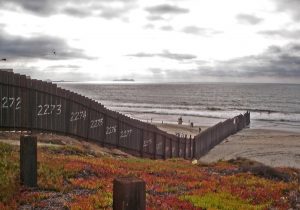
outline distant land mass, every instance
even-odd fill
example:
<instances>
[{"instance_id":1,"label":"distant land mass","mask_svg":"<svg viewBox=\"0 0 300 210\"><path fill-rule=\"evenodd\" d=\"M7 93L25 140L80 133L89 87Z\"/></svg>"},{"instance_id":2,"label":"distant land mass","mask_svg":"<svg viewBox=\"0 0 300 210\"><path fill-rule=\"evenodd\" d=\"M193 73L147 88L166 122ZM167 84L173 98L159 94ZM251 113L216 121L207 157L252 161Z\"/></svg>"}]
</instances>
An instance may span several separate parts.
<instances>
[{"instance_id":1,"label":"distant land mass","mask_svg":"<svg viewBox=\"0 0 300 210\"><path fill-rule=\"evenodd\" d=\"M129 79L125 78L123 79L115 79L112 81L120 81L125 82L123 81L128 82L132 82L136 81L133 79Z\"/></svg>"},{"instance_id":2,"label":"distant land mass","mask_svg":"<svg viewBox=\"0 0 300 210\"><path fill-rule=\"evenodd\" d=\"M51 81L50 79L51 82L58 83L63 83L74 82L78 82L76 81L71 81L61 80L57 80Z\"/></svg>"}]
</instances>

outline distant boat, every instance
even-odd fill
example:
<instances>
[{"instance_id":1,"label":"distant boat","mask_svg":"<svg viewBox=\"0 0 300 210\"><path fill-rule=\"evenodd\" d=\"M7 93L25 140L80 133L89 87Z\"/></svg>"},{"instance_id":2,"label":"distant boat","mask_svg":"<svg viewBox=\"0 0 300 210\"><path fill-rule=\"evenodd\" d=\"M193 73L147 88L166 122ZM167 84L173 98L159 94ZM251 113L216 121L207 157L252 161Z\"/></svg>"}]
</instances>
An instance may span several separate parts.
<instances>
[{"instance_id":1,"label":"distant boat","mask_svg":"<svg viewBox=\"0 0 300 210\"><path fill-rule=\"evenodd\" d=\"M116 79L112 81L125 82L133 82L136 80L132 79L128 79L124 78L126 79Z\"/></svg>"}]
</instances>

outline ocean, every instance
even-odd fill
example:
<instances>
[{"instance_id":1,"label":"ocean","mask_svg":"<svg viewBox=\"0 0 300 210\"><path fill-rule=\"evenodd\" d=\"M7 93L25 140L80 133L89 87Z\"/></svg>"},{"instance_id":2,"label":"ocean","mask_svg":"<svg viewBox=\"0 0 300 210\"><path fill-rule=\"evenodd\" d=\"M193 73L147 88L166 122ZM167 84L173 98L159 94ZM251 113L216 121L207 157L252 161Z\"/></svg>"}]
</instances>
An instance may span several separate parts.
<instances>
[{"instance_id":1,"label":"ocean","mask_svg":"<svg viewBox=\"0 0 300 210\"><path fill-rule=\"evenodd\" d=\"M294 84L259 84L215 83L177 83L153 84L131 83L119 83L58 83L58 86L68 89L98 101L108 108L125 114L131 117L148 122L157 122L176 123L179 116L183 118L184 123L188 123L192 122L196 125L210 126L231 117L235 116L248 110L251 112L251 128L272 129L300 132L300 85Z\"/></svg>"}]
</instances>

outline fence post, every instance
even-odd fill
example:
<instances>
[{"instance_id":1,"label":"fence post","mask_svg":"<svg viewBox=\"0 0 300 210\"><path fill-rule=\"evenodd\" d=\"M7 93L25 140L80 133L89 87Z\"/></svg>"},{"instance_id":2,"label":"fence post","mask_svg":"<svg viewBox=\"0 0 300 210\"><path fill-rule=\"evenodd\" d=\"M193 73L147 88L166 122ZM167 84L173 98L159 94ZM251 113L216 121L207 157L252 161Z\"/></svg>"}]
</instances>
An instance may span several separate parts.
<instances>
[{"instance_id":1,"label":"fence post","mask_svg":"<svg viewBox=\"0 0 300 210\"><path fill-rule=\"evenodd\" d=\"M248 111L247 110L246 117L247 115L246 120L246 125L249 126L250 124L250 112Z\"/></svg>"},{"instance_id":2,"label":"fence post","mask_svg":"<svg viewBox=\"0 0 300 210\"><path fill-rule=\"evenodd\" d=\"M192 138L190 134L189 143L190 141L189 154L189 158L192 159L193 158L192 149L193 151L192 147L193 148L192 142Z\"/></svg>"},{"instance_id":3,"label":"fence post","mask_svg":"<svg viewBox=\"0 0 300 210\"><path fill-rule=\"evenodd\" d=\"M192 154L193 154L192 157L193 159L199 157L197 156L196 155L196 137L194 136L192 144L193 144L192 151L193 151Z\"/></svg>"},{"instance_id":4,"label":"fence post","mask_svg":"<svg viewBox=\"0 0 300 210\"><path fill-rule=\"evenodd\" d=\"M116 137L116 147L119 148L120 146L120 119L121 118L117 117L117 122Z\"/></svg>"},{"instance_id":5,"label":"fence post","mask_svg":"<svg viewBox=\"0 0 300 210\"><path fill-rule=\"evenodd\" d=\"M141 132L140 147L140 156L143 157L144 157L144 130L142 129L139 131Z\"/></svg>"},{"instance_id":6,"label":"fence post","mask_svg":"<svg viewBox=\"0 0 300 210\"><path fill-rule=\"evenodd\" d=\"M101 142L101 145L104 146L105 146L107 137L106 136L107 121L107 114L103 112L103 127L102 134L103 138Z\"/></svg>"},{"instance_id":7,"label":"fence post","mask_svg":"<svg viewBox=\"0 0 300 210\"><path fill-rule=\"evenodd\" d=\"M167 140L166 136L163 136L163 159L166 159L166 140L167 142L166 138Z\"/></svg>"},{"instance_id":8,"label":"fence post","mask_svg":"<svg viewBox=\"0 0 300 210\"><path fill-rule=\"evenodd\" d=\"M37 138L36 136L26 135L22 135L20 139L20 178L21 184L30 187L36 187L37 185Z\"/></svg>"},{"instance_id":9,"label":"fence post","mask_svg":"<svg viewBox=\"0 0 300 210\"><path fill-rule=\"evenodd\" d=\"M184 145L184 155L183 153L184 159L187 159L186 155L187 143L187 136L185 136L184 141L185 142Z\"/></svg>"},{"instance_id":10,"label":"fence post","mask_svg":"<svg viewBox=\"0 0 300 210\"><path fill-rule=\"evenodd\" d=\"M170 138L170 158L173 158L173 140L174 139Z\"/></svg>"},{"instance_id":11,"label":"fence post","mask_svg":"<svg viewBox=\"0 0 300 210\"><path fill-rule=\"evenodd\" d=\"M181 146L180 141L180 137L178 137L178 149L177 156L179 159L180 155L180 148Z\"/></svg>"},{"instance_id":12,"label":"fence post","mask_svg":"<svg viewBox=\"0 0 300 210\"><path fill-rule=\"evenodd\" d=\"M156 137L157 139L156 134L157 133L153 132L154 137L153 144L153 155L154 159L156 159L157 149L157 144Z\"/></svg>"},{"instance_id":13,"label":"fence post","mask_svg":"<svg viewBox=\"0 0 300 210\"><path fill-rule=\"evenodd\" d=\"M113 210L145 210L146 208L146 195L145 190L146 186L144 181L138 178L134 177L122 177L114 179L113 184Z\"/></svg>"},{"instance_id":14,"label":"fence post","mask_svg":"<svg viewBox=\"0 0 300 210\"><path fill-rule=\"evenodd\" d=\"M87 116L87 121L88 123L86 125L86 138L89 139L90 126L91 118L91 112L92 108L91 110L92 104L92 100L89 100L88 110L87 113L88 113ZM85 98L84 100L86 101L88 99ZM88 102L84 102L86 103Z\"/></svg>"}]
</instances>

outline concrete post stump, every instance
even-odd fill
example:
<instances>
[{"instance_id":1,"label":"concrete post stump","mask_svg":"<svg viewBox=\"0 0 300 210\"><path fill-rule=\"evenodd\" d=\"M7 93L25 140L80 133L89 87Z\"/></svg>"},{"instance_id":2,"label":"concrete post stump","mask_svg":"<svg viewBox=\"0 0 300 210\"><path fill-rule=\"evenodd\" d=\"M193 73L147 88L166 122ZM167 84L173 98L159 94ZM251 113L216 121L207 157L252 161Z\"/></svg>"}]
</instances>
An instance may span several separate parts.
<instances>
[{"instance_id":1,"label":"concrete post stump","mask_svg":"<svg viewBox=\"0 0 300 210\"><path fill-rule=\"evenodd\" d=\"M37 138L36 136L26 135L22 135L20 139L20 180L22 185L29 187L36 187L37 185Z\"/></svg>"},{"instance_id":2,"label":"concrete post stump","mask_svg":"<svg viewBox=\"0 0 300 210\"><path fill-rule=\"evenodd\" d=\"M146 208L146 203L145 182L141 179L134 177L120 177L113 180L113 209L116 210L145 210Z\"/></svg>"}]
</instances>

